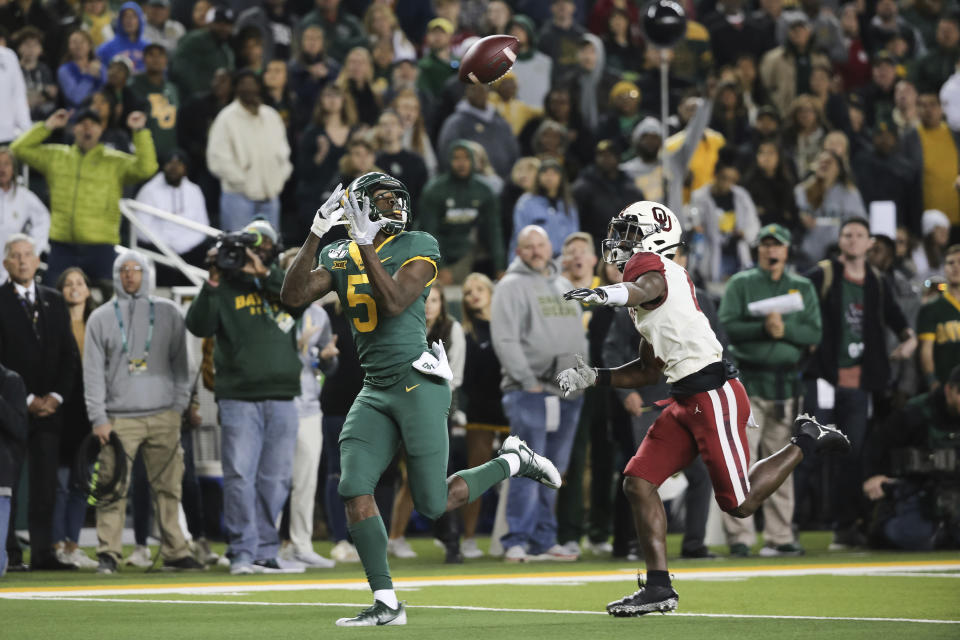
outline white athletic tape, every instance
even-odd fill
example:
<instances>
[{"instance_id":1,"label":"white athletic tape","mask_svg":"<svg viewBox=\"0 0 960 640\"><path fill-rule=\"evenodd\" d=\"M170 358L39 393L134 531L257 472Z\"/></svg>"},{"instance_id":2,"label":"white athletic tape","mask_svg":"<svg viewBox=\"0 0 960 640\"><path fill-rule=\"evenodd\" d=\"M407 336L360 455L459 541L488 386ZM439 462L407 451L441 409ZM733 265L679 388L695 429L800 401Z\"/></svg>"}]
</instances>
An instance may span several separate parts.
<instances>
[{"instance_id":1,"label":"white athletic tape","mask_svg":"<svg viewBox=\"0 0 960 640\"><path fill-rule=\"evenodd\" d=\"M516 62L516 55L512 49L507 48L501 51L510 61L511 65Z\"/></svg>"},{"instance_id":2,"label":"white athletic tape","mask_svg":"<svg viewBox=\"0 0 960 640\"><path fill-rule=\"evenodd\" d=\"M482 84L477 77L473 72L469 72L467 75L468 79L470 79L473 83L478 85Z\"/></svg>"}]
</instances>

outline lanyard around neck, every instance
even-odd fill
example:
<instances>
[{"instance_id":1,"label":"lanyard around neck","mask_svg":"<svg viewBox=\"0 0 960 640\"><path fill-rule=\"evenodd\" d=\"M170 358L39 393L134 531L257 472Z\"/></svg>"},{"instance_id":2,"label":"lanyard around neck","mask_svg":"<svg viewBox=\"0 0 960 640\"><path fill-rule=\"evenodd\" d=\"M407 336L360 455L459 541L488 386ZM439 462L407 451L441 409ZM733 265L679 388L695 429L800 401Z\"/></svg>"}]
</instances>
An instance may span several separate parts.
<instances>
[{"instance_id":1,"label":"lanyard around neck","mask_svg":"<svg viewBox=\"0 0 960 640\"><path fill-rule=\"evenodd\" d=\"M150 298L149 303L149 323L147 336L143 355L141 359L146 360L148 356L152 341L155 319L154 301ZM128 341L127 334L124 328L122 317L119 307L118 301L115 297L113 303L122 339L122 353L128 353Z\"/></svg>"}]
</instances>

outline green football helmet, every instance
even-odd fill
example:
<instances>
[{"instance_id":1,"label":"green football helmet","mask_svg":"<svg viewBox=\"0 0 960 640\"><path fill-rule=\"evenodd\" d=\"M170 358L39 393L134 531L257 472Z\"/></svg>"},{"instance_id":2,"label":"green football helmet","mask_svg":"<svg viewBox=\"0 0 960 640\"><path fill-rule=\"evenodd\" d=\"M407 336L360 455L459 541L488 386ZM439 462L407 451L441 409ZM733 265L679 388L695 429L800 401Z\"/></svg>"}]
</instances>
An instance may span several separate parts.
<instances>
[{"instance_id":1,"label":"green football helmet","mask_svg":"<svg viewBox=\"0 0 960 640\"><path fill-rule=\"evenodd\" d=\"M403 183L390 175L380 172L368 172L354 179L347 188L344 198L348 197L351 192L357 194L357 200L361 203L361 198L366 197L370 204L370 219L378 224L383 231L389 235L396 235L404 230L411 216L409 192ZM376 191L389 191L393 197L385 193L375 196Z\"/></svg>"}]
</instances>

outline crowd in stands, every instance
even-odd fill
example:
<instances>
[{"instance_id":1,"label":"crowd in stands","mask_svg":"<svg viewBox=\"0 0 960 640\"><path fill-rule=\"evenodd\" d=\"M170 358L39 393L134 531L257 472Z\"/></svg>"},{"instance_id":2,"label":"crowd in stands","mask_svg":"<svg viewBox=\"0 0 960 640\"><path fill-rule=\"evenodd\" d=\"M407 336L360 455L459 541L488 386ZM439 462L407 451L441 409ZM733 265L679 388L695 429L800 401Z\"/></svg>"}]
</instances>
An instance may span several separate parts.
<instances>
[{"instance_id":1,"label":"crowd in stands","mask_svg":"<svg viewBox=\"0 0 960 640\"><path fill-rule=\"evenodd\" d=\"M854 454L821 474L819 461L807 461L771 500L763 528L765 556L802 553L792 525L833 527L837 547L877 542L921 549L959 538L957 517L917 512L911 538L870 526L869 501L910 495L875 433L896 433L894 421L910 421L905 406L922 406L939 426L910 445L956 449L960 415L960 7L953 0L687 0L684 37L670 50L659 50L644 38L639 0L0 0L0 363L26 384L3 372L0 452L29 467L31 542L34 568L85 565L77 549L82 497L68 487L79 438L93 430L105 444L112 425L133 458L139 448L153 489L165 563L181 570L216 556L205 548L189 556L168 498L190 502L174 431L198 420L189 393L198 387L175 345L161 338L157 285L187 284L179 271L156 267L140 253L117 256L136 232L147 249L166 248L192 265L206 269L213 239L182 226L143 215L147 238L122 221L120 199L126 198L229 232L253 227L273 248L300 246L317 208L339 184L382 170L406 183L413 201L412 228L430 232L439 242L438 295L458 292L463 308L440 297L427 327L447 343L459 368L450 432L465 443L451 466L489 459L494 444L506 432L534 442L567 473L559 496L511 481L502 545L508 559L576 559L581 541L596 553L633 554L631 523L617 480L666 389L591 390L583 398L563 399L553 383L558 358L579 353L596 366L611 366L636 354L636 336L608 309L581 308L558 295L571 287L614 282L620 277L598 257L608 223L629 202L656 199L676 212L686 232L681 258L705 311L720 307L713 324L739 367L759 420L754 456L770 454L801 407L836 421L854 441ZM225 515L232 567L240 572L328 565L309 545L314 493L324 506L335 560L355 560L336 490L336 437L362 376L339 305L282 311L275 296L284 270L274 254L246 270L251 319L269 321L276 348L263 356L283 361L274 377L243 371L264 360L240 349L230 331L259 332L255 324L223 325L215 309L223 302L202 292L186 322L170 328L179 341L187 332L209 339L201 386L214 390L222 413ZM464 85L457 78L459 58L481 36L506 33L519 41L513 70L492 85ZM436 531L451 562L482 553L473 539L485 518L479 503ZM408 515L401 462L379 498L386 520L392 505L391 553L410 555L404 539ZM703 468L688 468L685 555L703 557ZM115 570L121 561L116 520L123 501L98 508L99 567ZM148 323L156 348L178 352L163 369L132 345L144 336L126 335L122 323ZM141 361L150 378L169 373L169 392L133 406ZM749 554L755 533L751 522L725 522L731 553ZM801 292L800 309L756 315L751 301ZM15 511L18 474L0 475L0 525ZM286 526L263 539L293 486ZM23 351L41 353L59 375L36 371ZM260 458L272 479L258 484L252 451L277 449ZM12 524L7 540L10 568L23 565ZM123 366L102 351L102 340L122 340ZM668 118L661 123L661 62L666 61ZM75 341L50 345L55 326L72 327ZM238 424L281 436L248 441ZM194 539L204 542L203 526L190 524ZM347 237L338 225L323 241Z\"/></svg>"}]
</instances>

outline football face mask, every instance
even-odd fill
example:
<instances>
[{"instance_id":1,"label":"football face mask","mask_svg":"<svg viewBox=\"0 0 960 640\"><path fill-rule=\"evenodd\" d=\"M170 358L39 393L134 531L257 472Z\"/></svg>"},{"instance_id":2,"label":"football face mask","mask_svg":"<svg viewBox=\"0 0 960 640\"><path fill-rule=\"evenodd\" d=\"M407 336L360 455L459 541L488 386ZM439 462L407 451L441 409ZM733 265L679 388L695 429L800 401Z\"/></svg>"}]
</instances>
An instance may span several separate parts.
<instances>
[{"instance_id":1,"label":"football face mask","mask_svg":"<svg viewBox=\"0 0 960 640\"><path fill-rule=\"evenodd\" d=\"M408 191L403 183L390 175L379 172L370 172L355 179L348 188L347 193L354 192L358 200L365 199L370 203L370 220L377 223L380 228L388 235L396 235L404 230L411 216L410 207L411 200Z\"/></svg>"},{"instance_id":2,"label":"football face mask","mask_svg":"<svg viewBox=\"0 0 960 640\"><path fill-rule=\"evenodd\" d=\"M409 197L405 190L387 190L375 189L371 201L371 219L378 222L386 234L394 235L403 231L407 224L409 211Z\"/></svg>"},{"instance_id":3,"label":"football face mask","mask_svg":"<svg viewBox=\"0 0 960 640\"><path fill-rule=\"evenodd\" d=\"M641 223L634 219L617 217L610 220L607 237L601 244L603 261L609 264L615 264L621 272L625 265L635 253L644 250L643 240L662 231L660 225L653 223Z\"/></svg>"}]
</instances>

